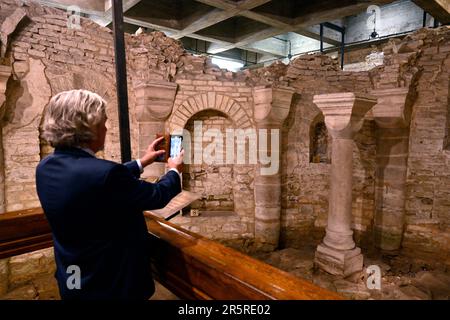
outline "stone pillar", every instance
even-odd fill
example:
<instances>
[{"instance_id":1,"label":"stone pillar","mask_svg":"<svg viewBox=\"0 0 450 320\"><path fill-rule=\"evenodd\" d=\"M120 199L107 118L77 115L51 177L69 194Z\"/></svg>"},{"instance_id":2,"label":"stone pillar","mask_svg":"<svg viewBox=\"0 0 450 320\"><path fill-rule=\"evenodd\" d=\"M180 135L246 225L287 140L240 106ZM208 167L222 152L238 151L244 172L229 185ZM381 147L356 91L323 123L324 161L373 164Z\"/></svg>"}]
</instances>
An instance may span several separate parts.
<instances>
[{"instance_id":1,"label":"stone pillar","mask_svg":"<svg viewBox=\"0 0 450 320\"><path fill-rule=\"evenodd\" d=\"M280 160L282 126L289 113L293 95L296 90L286 87L271 88L273 87L258 87L253 90L254 106L254 114L258 136L258 152L261 154L269 154L271 147L272 135L279 135L274 137L279 146L272 155L272 161L276 161L277 171L268 173L264 172L264 168L269 166L262 165L259 159L255 174L254 188L255 202L255 241L258 249L264 251L272 251L278 247L280 233L281 193ZM267 144L261 145L261 129L267 130Z\"/></svg>"},{"instance_id":2,"label":"stone pillar","mask_svg":"<svg viewBox=\"0 0 450 320\"><path fill-rule=\"evenodd\" d=\"M177 84L169 82L155 82L142 84L134 88L136 97L136 116L138 124L138 135L139 139L138 154L140 158L147 149L148 145L156 138L156 134L165 134L165 122L172 111L177 88ZM165 170L165 163L155 163L146 168L142 176L145 179L152 180L164 174Z\"/></svg>"},{"instance_id":3,"label":"stone pillar","mask_svg":"<svg viewBox=\"0 0 450 320\"><path fill-rule=\"evenodd\" d=\"M325 236L322 243L318 246L315 256L315 263L324 270L335 275L347 276L363 269L363 258L360 248L356 247L353 237L353 230L351 229L352 215L353 141L354 134L361 129L365 115L376 103L376 98L364 95L357 95L353 93L337 93L333 94L315 95L314 102L323 112L326 126L332 137L331 175L330 188L328 222Z\"/></svg>"},{"instance_id":4,"label":"stone pillar","mask_svg":"<svg viewBox=\"0 0 450 320\"><path fill-rule=\"evenodd\" d=\"M374 90L371 94L378 98L378 104L371 110L377 126L377 151L376 158L377 162L376 173L375 210L375 223L374 227L375 245L379 248L390 252L400 249L402 240L405 215L405 195L409 138L409 128L411 112L412 99L409 88L397 88L393 89Z\"/></svg>"},{"instance_id":5,"label":"stone pillar","mask_svg":"<svg viewBox=\"0 0 450 320\"><path fill-rule=\"evenodd\" d=\"M5 111L4 105L6 98L6 89L8 80L11 74L11 67L2 65L0 65L0 214L5 212L5 180L4 161L3 142L3 138L2 133L3 129L1 125Z\"/></svg>"}]
</instances>

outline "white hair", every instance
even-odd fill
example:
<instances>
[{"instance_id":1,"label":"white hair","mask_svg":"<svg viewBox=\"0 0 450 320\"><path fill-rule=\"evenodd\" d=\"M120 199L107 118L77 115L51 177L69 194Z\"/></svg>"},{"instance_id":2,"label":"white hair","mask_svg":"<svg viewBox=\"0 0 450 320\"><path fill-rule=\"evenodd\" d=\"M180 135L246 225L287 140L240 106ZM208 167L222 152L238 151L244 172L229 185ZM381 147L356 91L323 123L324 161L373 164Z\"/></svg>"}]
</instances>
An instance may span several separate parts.
<instances>
[{"instance_id":1,"label":"white hair","mask_svg":"<svg viewBox=\"0 0 450 320\"><path fill-rule=\"evenodd\" d=\"M101 121L106 119L106 103L104 99L97 94L86 90L72 90L59 93L51 99L46 111L43 129L43 138L53 147L82 147L89 143L95 138L96 132L96 127Z\"/></svg>"}]
</instances>

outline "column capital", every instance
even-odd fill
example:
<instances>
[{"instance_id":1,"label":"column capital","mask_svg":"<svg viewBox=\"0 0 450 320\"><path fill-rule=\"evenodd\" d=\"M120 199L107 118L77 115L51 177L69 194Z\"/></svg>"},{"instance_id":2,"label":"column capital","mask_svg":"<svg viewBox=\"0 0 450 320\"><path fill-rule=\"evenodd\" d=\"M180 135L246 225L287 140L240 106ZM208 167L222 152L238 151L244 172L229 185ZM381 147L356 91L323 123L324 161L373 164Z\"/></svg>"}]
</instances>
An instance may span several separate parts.
<instances>
[{"instance_id":1,"label":"column capital","mask_svg":"<svg viewBox=\"0 0 450 320\"><path fill-rule=\"evenodd\" d=\"M171 113L178 85L175 83L163 81L151 81L134 87L134 90L136 98L136 117L138 122L155 121L165 121Z\"/></svg>"},{"instance_id":2,"label":"column capital","mask_svg":"<svg viewBox=\"0 0 450 320\"><path fill-rule=\"evenodd\" d=\"M295 89L288 87L269 87L263 86L253 88L254 110L254 116L257 124L269 124L281 126L289 113Z\"/></svg>"},{"instance_id":3,"label":"column capital","mask_svg":"<svg viewBox=\"0 0 450 320\"><path fill-rule=\"evenodd\" d=\"M373 117L378 126L382 128L407 128L410 124L411 114L412 96L410 93L410 89L405 87L406 88L378 89L370 92L374 96L379 100L372 110Z\"/></svg>"},{"instance_id":4,"label":"column capital","mask_svg":"<svg viewBox=\"0 0 450 320\"><path fill-rule=\"evenodd\" d=\"M315 94L313 102L317 105L324 115L326 127L334 139L335 138L352 139L354 134L360 130L362 126L363 120L367 112L376 104L377 100L375 97L369 95L347 92L345 93L340 93L316 95Z\"/></svg>"}]
</instances>

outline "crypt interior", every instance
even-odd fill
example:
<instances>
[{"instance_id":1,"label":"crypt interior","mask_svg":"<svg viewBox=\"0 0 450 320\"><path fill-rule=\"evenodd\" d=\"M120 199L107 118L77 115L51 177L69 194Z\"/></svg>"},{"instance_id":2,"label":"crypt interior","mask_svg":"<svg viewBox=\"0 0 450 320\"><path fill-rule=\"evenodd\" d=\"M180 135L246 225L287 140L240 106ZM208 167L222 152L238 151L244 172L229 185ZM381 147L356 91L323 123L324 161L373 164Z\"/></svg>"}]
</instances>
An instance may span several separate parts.
<instances>
[{"instance_id":1,"label":"crypt interior","mask_svg":"<svg viewBox=\"0 0 450 320\"><path fill-rule=\"evenodd\" d=\"M450 25L450 2L446 0L348 0L342 1L310 0L123 0L123 10L131 149L133 160L143 154L158 133L188 131L194 151L196 130L200 130L200 147L204 152L215 142L214 160L185 164L182 188L202 196L169 222L198 241L197 254L168 241L169 251L176 246L186 258L190 253L203 262L225 249L237 261L210 262L208 276L196 283L215 282L211 275L222 268L255 263L260 271L266 268L288 282L294 298L303 289L298 282L318 293L304 298L324 298L319 288L347 299L429 300L450 298ZM0 252L0 299L59 299L52 244L34 247L2 235L2 230L13 230L7 216L39 212L40 205L35 188L35 168L53 150L41 136L44 111L51 97L64 90L85 89L99 93L107 102L108 132L104 149L97 157L120 162L121 154L113 24L111 1L38 1L0 0ZM184 297L174 283L194 282L203 277L200 268L194 273L159 275L155 299L176 299ZM147 168L141 178L151 182L165 173L164 164L156 163ZM222 291L240 290L226 287L201 290L207 297L221 299ZM227 130L244 134L243 140L230 140L235 148L228 155ZM373 266L380 271L379 287L369 286ZM7 254L20 242L24 248L19 254ZM267 132L264 143L250 132ZM39 227L29 226L37 238ZM214 137L205 137L205 132L216 132ZM267 157L270 163L252 160ZM241 282L252 278L242 274Z\"/></svg>"}]
</instances>

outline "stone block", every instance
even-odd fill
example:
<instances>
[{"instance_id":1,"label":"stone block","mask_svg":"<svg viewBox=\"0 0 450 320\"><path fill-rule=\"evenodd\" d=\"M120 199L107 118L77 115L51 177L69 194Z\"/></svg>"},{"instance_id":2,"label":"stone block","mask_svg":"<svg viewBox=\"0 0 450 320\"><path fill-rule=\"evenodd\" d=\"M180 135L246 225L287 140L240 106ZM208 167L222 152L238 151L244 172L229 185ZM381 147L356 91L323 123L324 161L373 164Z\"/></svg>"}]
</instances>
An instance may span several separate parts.
<instances>
[{"instance_id":1,"label":"stone block","mask_svg":"<svg viewBox=\"0 0 450 320\"><path fill-rule=\"evenodd\" d=\"M9 284L9 259L0 259L0 297L5 294L7 293Z\"/></svg>"},{"instance_id":2,"label":"stone block","mask_svg":"<svg viewBox=\"0 0 450 320\"><path fill-rule=\"evenodd\" d=\"M360 248L356 247L350 250L338 250L329 247L321 243L317 248L315 256L315 264L323 270L331 274L336 275L342 276L346 277L352 274L363 270L363 256L361 252Z\"/></svg>"},{"instance_id":3,"label":"stone block","mask_svg":"<svg viewBox=\"0 0 450 320\"><path fill-rule=\"evenodd\" d=\"M56 279L53 274L48 274L50 275L44 275L32 280L32 282L36 290L39 297L39 300L59 300L60 298L58 285Z\"/></svg>"},{"instance_id":4,"label":"stone block","mask_svg":"<svg viewBox=\"0 0 450 320\"><path fill-rule=\"evenodd\" d=\"M12 257L9 264L10 274L9 281L10 287L17 287L42 275L54 274L56 268L53 253L53 248L50 248Z\"/></svg>"},{"instance_id":5,"label":"stone block","mask_svg":"<svg viewBox=\"0 0 450 320\"><path fill-rule=\"evenodd\" d=\"M33 49L29 49L28 52L29 55L41 58L45 58L46 56L45 52Z\"/></svg>"},{"instance_id":6,"label":"stone block","mask_svg":"<svg viewBox=\"0 0 450 320\"><path fill-rule=\"evenodd\" d=\"M38 298L38 294L34 286L30 284L28 285L27 285L16 288L9 292L5 295L0 297L0 300L34 300Z\"/></svg>"}]
</instances>

